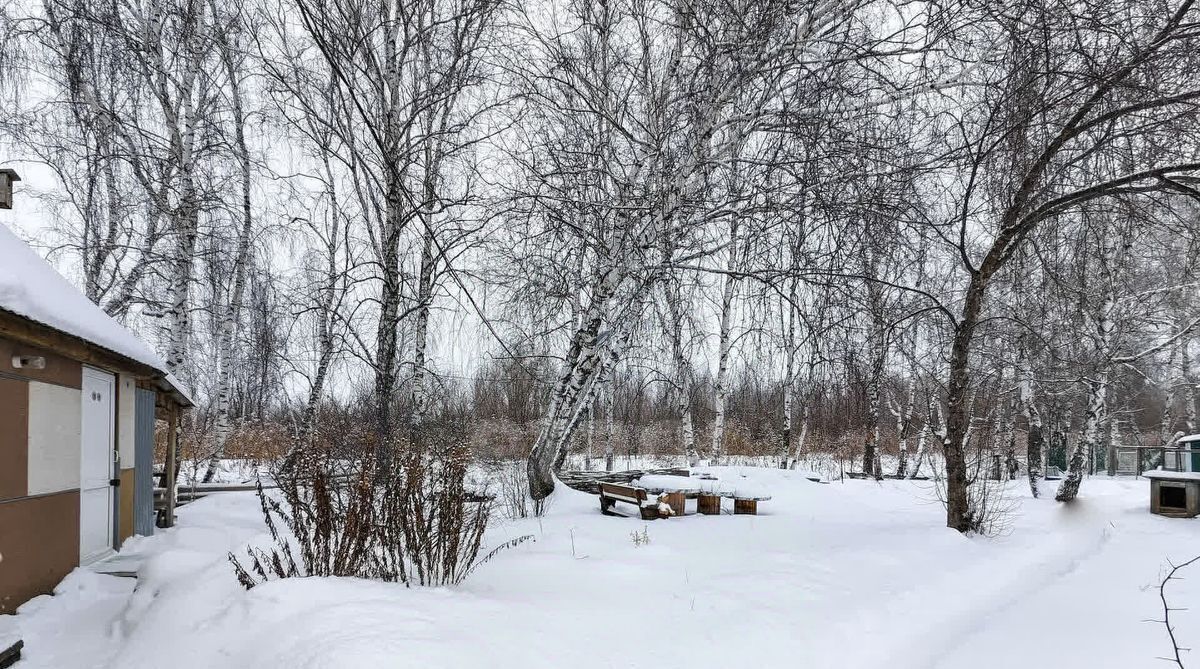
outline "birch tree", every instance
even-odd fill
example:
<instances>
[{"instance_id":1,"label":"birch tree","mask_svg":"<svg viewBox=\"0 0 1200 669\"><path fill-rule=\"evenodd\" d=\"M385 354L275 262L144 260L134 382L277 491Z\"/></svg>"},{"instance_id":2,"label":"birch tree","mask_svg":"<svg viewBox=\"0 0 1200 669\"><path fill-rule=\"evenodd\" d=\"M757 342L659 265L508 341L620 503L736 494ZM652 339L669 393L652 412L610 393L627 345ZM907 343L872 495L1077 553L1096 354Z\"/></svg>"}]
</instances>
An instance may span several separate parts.
<instances>
[{"instance_id":1,"label":"birch tree","mask_svg":"<svg viewBox=\"0 0 1200 669\"><path fill-rule=\"evenodd\" d=\"M1177 182L1200 169L1189 149L1146 153L1128 173L1092 170L1096 154L1111 153L1124 137L1159 135L1191 113L1189 101L1200 96L1194 76L1158 78L1152 72L1178 71L1185 58L1177 47L1191 42L1195 5L1189 0L1144 14L1136 21L1136 39L1117 43L1110 36L1124 31L1128 19L1090 9L1022 2L1013 6L1016 17L1027 11L1037 24L1014 23L1007 34L1041 42L1040 59L1017 86L1037 91L1037 99L1054 100L1055 104L1030 108L1006 127L998 128L986 121L1012 100L1011 94L997 95L998 85L978 87L985 117L963 129L971 139L963 148L965 181L956 202L956 247L964 274L962 300L950 317L953 335L947 371L946 428L947 526L966 532L978 525L969 500L965 450L969 422L968 405L972 387L971 350L987 307L988 287L1034 230L1055 216L1132 189L1144 192L1173 190ZM995 139L1014 131L1014 127L1023 128L1031 149L1012 174L1008 194L982 219L977 205L982 195L976 178L996 155ZM984 11L982 26L1007 21L1006 14ZM997 69L989 81L1002 82L1005 72ZM1081 23L1076 11L1087 12L1088 23ZM1103 27L1114 22L1122 26L1114 32Z\"/></svg>"}]
</instances>

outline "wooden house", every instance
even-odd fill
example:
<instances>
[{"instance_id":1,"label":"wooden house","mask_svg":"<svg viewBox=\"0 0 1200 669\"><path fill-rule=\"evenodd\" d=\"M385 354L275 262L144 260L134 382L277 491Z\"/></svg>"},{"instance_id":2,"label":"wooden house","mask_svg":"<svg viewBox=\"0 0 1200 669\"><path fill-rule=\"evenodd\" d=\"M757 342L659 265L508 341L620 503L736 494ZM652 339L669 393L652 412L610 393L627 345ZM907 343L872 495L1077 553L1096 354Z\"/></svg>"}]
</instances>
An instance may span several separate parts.
<instances>
[{"instance_id":1,"label":"wooden house","mask_svg":"<svg viewBox=\"0 0 1200 669\"><path fill-rule=\"evenodd\" d=\"M6 227L0 223L0 614L12 612L31 597L51 591L70 570L108 556L129 536L154 532L153 456L156 421L167 423L168 452L172 455L179 413L192 404L187 394L148 345L97 307Z\"/></svg>"}]
</instances>

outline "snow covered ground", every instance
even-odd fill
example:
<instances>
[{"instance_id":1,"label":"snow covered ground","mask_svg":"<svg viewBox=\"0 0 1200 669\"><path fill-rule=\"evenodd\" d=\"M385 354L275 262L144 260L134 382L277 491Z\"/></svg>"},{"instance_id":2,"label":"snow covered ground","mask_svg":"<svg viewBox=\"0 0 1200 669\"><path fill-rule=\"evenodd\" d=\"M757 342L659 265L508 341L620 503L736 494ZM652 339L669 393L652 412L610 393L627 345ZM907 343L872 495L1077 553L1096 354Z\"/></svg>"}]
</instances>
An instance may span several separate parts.
<instances>
[{"instance_id":1,"label":"snow covered ground","mask_svg":"<svg viewBox=\"0 0 1200 669\"><path fill-rule=\"evenodd\" d=\"M503 552L456 589L423 589L345 579L293 579L243 591L225 557L263 536L256 497L241 493L215 495L180 509L180 527L127 543L122 554L143 557L138 581L77 570L62 583L56 596L39 598L21 609L16 619L26 642L26 657L17 669L97 667L253 667L260 669L348 667L887 667L1004 668L1028 666L1137 668L1171 666L1159 659L1172 651L1161 618L1158 584L1168 563L1200 555L1200 520L1171 520L1148 514L1148 481L1089 479L1074 506L1030 498L1020 485L1013 485L1012 531L1001 538L964 537L943 527L944 515L929 482L809 482L801 472L750 468L712 468L726 479L741 476L774 494L756 516L695 516L651 522L600 516L596 497L560 489L544 518L497 523L489 542L533 533L537 540ZM1182 645L1200 648L1200 566L1167 589L1174 605L1193 609L1174 613ZM645 529L651 542L639 546L631 535Z\"/></svg>"}]
</instances>

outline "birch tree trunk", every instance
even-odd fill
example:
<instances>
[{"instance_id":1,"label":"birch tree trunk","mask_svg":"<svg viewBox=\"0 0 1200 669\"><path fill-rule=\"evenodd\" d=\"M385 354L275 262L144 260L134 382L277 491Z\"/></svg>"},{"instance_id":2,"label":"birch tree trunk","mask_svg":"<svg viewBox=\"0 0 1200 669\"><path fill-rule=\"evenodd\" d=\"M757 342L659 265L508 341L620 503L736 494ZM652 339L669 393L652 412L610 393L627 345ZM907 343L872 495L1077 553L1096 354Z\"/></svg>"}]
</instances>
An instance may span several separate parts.
<instances>
[{"instance_id":1,"label":"birch tree trunk","mask_svg":"<svg viewBox=\"0 0 1200 669\"><path fill-rule=\"evenodd\" d=\"M880 481L883 477L880 454L880 424L883 398L881 385L886 357L886 334L880 321L876 320L872 335L873 350L867 382L868 433L864 447L863 472Z\"/></svg>"},{"instance_id":2,"label":"birch tree trunk","mask_svg":"<svg viewBox=\"0 0 1200 669\"><path fill-rule=\"evenodd\" d=\"M607 368L602 380L604 387L604 416L605 420L604 439L604 451L605 471L609 472L613 471L615 456L614 428L615 370L615 364Z\"/></svg>"},{"instance_id":3,"label":"birch tree trunk","mask_svg":"<svg viewBox=\"0 0 1200 669\"><path fill-rule=\"evenodd\" d=\"M1088 392L1088 404L1081 438L1076 442L1068 462L1068 473L1058 488L1055 499L1060 502L1074 501L1079 491L1088 457L1098 448L1102 424L1107 418L1107 399L1113 340L1114 325L1113 314L1116 304L1111 294L1106 294L1095 319L1098 365L1095 378L1086 381Z\"/></svg>"},{"instance_id":4,"label":"birch tree trunk","mask_svg":"<svg viewBox=\"0 0 1200 669\"><path fill-rule=\"evenodd\" d=\"M606 355L618 359L621 351L610 332L601 332L610 298L625 281L626 275L618 266L611 266L599 272L590 292L590 301L573 336L558 379L551 393L549 404L538 435L527 462L527 470L531 497L535 500L542 500L554 491L554 465L559 459L559 449L569 437L574 415L580 408L580 404L595 385L596 375L604 370ZM642 291L649 287L648 283L643 285Z\"/></svg>"},{"instance_id":5,"label":"birch tree trunk","mask_svg":"<svg viewBox=\"0 0 1200 669\"><path fill-rule=\"evenodd\" d=\"M684 343L684 315L683 292L678 280L668 280L664 285L664 292L667 305L669 335L674 366L674 391L676 395L676 405L681 425L681 436L683 451L690 467L699 464L699 451L696 444L692 405L692 367Z\"/></svg>"},{"instance_id":6,"label":"birch tree trunk","mask_svg":"<svg viewBox=\"0 0 1200 669\"><path fill-rule=\"evenodd\" d=\"M246 117L241 86L241 72L235 61L234 51L237 45L231 45L226 30L218 30L217 40L230 91L234 130L234 147L239 167L240 185L240 209L241 219L232 266L232 284L226 306L220 320L217 354L218 382L214 423L214 447L203 481L211 482L224 455L231 428L229 404L236 361L234 341L238 318L241 312L253 225L251 193L251 160L245 134ZM216 6L214 2L211 9L216 17Z\"/></svg>"},{"instance_id":7,"label":"birch tree trunk","mask_svg":"<svg viewBox=\"0 0 1200 669\"><path fill-rule=\"evenodd\" d=\"M926 454L926 442L931 433L930 421L926 420L918 435L916 447L913 459L913 465L909 470L906 478L911 480L918 476ZM931 401L927 415L931 415L932 411L932 403Z\"/></svg>"},{"instance_id":8,"label":"birch tree trunk","mask_svg":"<svg viewBox=\"0 0 1200 669\"><path fill-rule=\"evenodd\" d=\"M714 379L714 414L710 452L711 464L718 464L723 453L723 448L726 419L726 406L729 393L728 382L730 353L732 349L732 308L738 282L736 271L738 264L739 215L731 216L730 225L729 258L727 264L728 273L724 276L719 318L717 373Z\"/></svg>"},{"instance_id":9,"label":"birch tree trunk","mask_svg":"<svg viewBox=\"0 0 1200 669\"><path fill-rule=\"evenodd\" d=\"M418 282L418 304L415 316L414 333L414 354L411 401L412 422L419 425L428 410L428 392L426 376L426 355L431 308L433 299L435 254L434 253L434 234L431 221L423 235L423 240Z\"/></svg>"},{"instance_id":10,"label":"birch tree trunk","mask_svg":"<svg viewBox=\"0 0 1200 669\"><path fill-rule=\"evenodd\" d=\"M796 329L796 309L797 283L794 279L789 282L789 298L786 302L785 307L787 313L784 340L784 354L785 362L784 377L782 383L782 406L779 454L779 467L787 468L787 461L792 452L792 427L794 408L795 385ZM804 427L807 428L807 420Z\"/></svg>"},{"instance_id":11,"label":"birch tree trunk","mask_svg":"<svg viewBox=\"0 0 1200 669\"><path fill-rule=\"evenodd\" d=\"M1042 418L1036 402L1032 366L1026 354L1023 353L1020 365L1019 398L1028 428L1026 456L1027 475L1032 496L1036 499L1040 494L1039 486L1043 476L1043 456L1045 441Z\"/></svg>"},{"instance_id":12,"label":"birch tree trunk","mask_svg":"<svg viewBox=\"0 0 1200 669\"><path fill-rule=\"evenodd\" d=\"M1195 434L1197 427L1196 421L1197 415L1195 385L1191 376L1190 337L1186 329L1186 324L1181 322L1178 327L1185 333L1179 340L1179 372L1183 390L1183 395L1185 426L1188 434Z\"/></svg>"},{"instance_id":13,"label":"birch tree trunk","mask_svg":"<svg viewBox=\"0 0 1200 669\"><path fill-rule=\"evenodd\" d=\"M915 408L915 400L916 380L915 376L910 376L906 389L907 399L905 407L901 410L898 402L893 401L892 413L896 420L896 430L899 452L896 474L898 478L907 478L908 464L908 434Z\"/></svg>"}]
</instances>

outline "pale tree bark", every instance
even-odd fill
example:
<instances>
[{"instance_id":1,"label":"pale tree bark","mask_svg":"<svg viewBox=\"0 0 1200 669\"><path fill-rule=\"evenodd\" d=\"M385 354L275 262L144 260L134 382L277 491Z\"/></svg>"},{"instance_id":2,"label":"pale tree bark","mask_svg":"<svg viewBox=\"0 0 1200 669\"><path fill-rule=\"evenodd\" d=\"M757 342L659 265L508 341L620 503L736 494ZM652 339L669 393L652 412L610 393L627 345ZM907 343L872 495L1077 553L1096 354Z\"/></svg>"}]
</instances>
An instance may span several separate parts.
<instances>
[{"instance_id":1,"label":"pale tree bark","mask_svg":"<svg viewBox=\"0 0 1200 669\"><path fill-rule=\"evenodd\" d=\"M1087 380L1088 395L1088 403L1082 435L1076 442L1069 459L1067 474L1056 493L1055 500L1062 502L1072 501L1078 494L1089 455L1098 447L1102 424L1107 415L1108 371L1104 369L1096 378Z\"/></svg>"},{"instance_id":2,"label":"pale tree bark","mask_svg":"<svg viewBox=\"0 0 1200 669\"><path fill-rule=\"evenodd\" d=\"M922 465L926 456L926 446L928 438L932 435L932 427L935 403L930 397L926 412L926 418L918 435L912 466L909 470L906 477L911 480L918 476Z\"/></svg>"},{"instance_id":3,"label":"pale tree bark","mask_svg":"<svg viewBox=\"0 0 1200 669\"><path fill-rule=\"evenodd\" d=\"M732 336L733 304L739 280L737 272L739 265L739 237L740 217L736 213L730 217L730 223L727 268L729 272L724 276L719 313L718 338L718 358L716 375L713 383L714 411L710 457L712 464L718 464L723 453L727 403L729 394L728 382L729 372L729 361L733 343Z\"/></svg>"},{"instance_id":4,"label":"pale tree bark","mask_svg":"<svg viewBox=\"0 0 1200 669\"><path fill-rule=\"evenodd\" d=\"M908 449L909 431L911 426L916 404L916 377L911 375L906 387L906 394L907 400L902 410L899 402L893 396L890 403L891 412L896 421L895 426L899 452L896 474L897 478L907 478L908 466Z\"/></svg>"},{"instance_id":5,"label":"pale tree bark","mask_svg":"<svg viewBox=\"0 0 1200 669\"><path fill-rule=\"evenodd\" d=\"M1088 400L1081 438L1077 440L1068 461L1068 471L1056 493L1056 500L1062 502L1073 501L1078 494L1088 460L1099 446L1103 422L1108 419L1107 403L1114 342L1116 299L1111 292L1115 289L1111 284L1114 279L1110 274L1107 278L1110 284L1105 289L1105 294L1095 313L1090 319L1096 344L1095 356L1098 361L1092 378L1084 380L1088 391L1087 396ZM1110 249L1106 246L1104 250L1106 267L1112 262Z\"/></svg>"},{"instance_id":6,"label":"pale tree bark","mask_svg":"<svg viewBox=\"0 0 1200 669\"><path fill-rule=\"evenodd\" d=\"M882 300L874 283L868 283L867 288L870 297L872 326L870 339L871 347L866 387L868 419L866 440L863 453L863 472L879 480L883 477L880 454L880 424L883 400L882 383L886 363L888 333L882 309Z\"/></svg>"},{"instance_id":7,"label":"pale tree bark","mask_svg":"<svg viewBox=\"0 0 1200 669\"><path fill-rule=\"evenodd\" d=\"M1010 399L1006 404L1002 435L1002 441L1004 449L1005 480L1015 480L1019 470L1019 463L1016 456L1015 425L1015 405Z\"/></svg>"},{"instance_id":8,"label":"pale tree bark","mask_svg":"<svg viewBox=\"0 0 1200 669\"><path fill-rule=\"evenodd\" d=\"M214 424L214 447L203 481L210 482L216 473L232 428L229 405L234 372L237 367L234 341L238 319L241 312L249 261L253 222L251 191L252 170L250 154L245 133L246 118L241 83L242 73L235 55L241 51L239 45L231 44L230 33L236 35L241 26L231 21L226 28L216 30L221 61L224 66L230 97L234 137L233 146L239 167L240 187L240 224L236 238L234 256L232 260L232 280L224 310L220 318L217 340L217 364L218 377ZM216 3L211 3L214 18L217 14Z\"/></svg>"},{"instance_id":9,"label":"pale tree bark","mask_svg":"<svg viewBox=\"0 0 1200 669\"><path fill-rule=\"evenodd\" d=\"M666 322L674 370L673 388L680 425L682 447L689 466L697 466L700 458L695 436L692 397L693 375L690 353L685 342L685 296L683 288L676 279L669 279L664 284L664 297L666 304L667 315Z\"/></svg>"},{"instance_id":10,"label":"pale tree bark","mask_svg":"<svg viewBox=\"0 0 1200 669\"><path fill-rule=\"evenodd\" d=\"M1031 493L1036 499L1040 494L1039 486L1043 476L1043 455L1045 443L1041 413L1037 405L1032 365L1027 350L1023 349L1019 366L1019 400L1027 425L1026 468Z\"/></svg>"},{"instance_id":11,"label":"pale tree bark","mask_svg":"<svg viewBox=\"0 0 1200 669\"><path fill-rule=\"evenodd\" d=\"M607 368L602 378L604 409L604 451L605 471L613 472L615 457L614 425L615 421L614 413L615 403L615 364Z\"/></svg>"},{"instance_id":12,"label":"pale tree bark","mask_svg":"<svg viewBox=\"0 0 1200 669\"><path fill-rule=\"evenodd\" d=\"M613 325L622 329L616 332L602 330L610 300L625 282L626 274L614 266L599 272L579 327L571 338L572 343L562 366L562 372L551 393L549 405L527 464L531 496L539 501L553 492L555 463L561 462L560 449L564 449L576 422L576 418L592 393L598 390L596 380L605 367L620 359L632 330L631 317L616 319ZM644 282L625 292L630 295L628 310L637 314L651 284Z\"/></svg>"},{"instance_id":13,"label":"pale tree bark","mask_svg":"<svg viewBox=\"0 0 1200 669\"><path fill-rule=\"evenodd\" d=\"M1190 338L1189 334L1184 334L1179 341L1179 371L1183 392L1185 428L1188 434L1195 434L1197 426L1196 420L1197 416L1195 386L1191 373ZM1178 326L1186 333L1186 324L1181 322Z\"/></svg>"},{"instance_id":14,"label":"pale tree bark","mask_svg":"<svg viewBox=\"0 0 1200 669\"><path fill-rule=\"evenodd\" d=\"M1160 422L1160 441L1164 446L1171 442L1174 434L1174 427L1176 418L1174 414L1174 407L1178 400L1178 391L1180 387L1180 382L1177 376L1177 358L1179 354L1179 346L1170 348L1170 356L1167 363L1167 392Z\"/></svg>"},{"instance_id":15,"label":"pale tree bark","mask_svg":"<svg viewBox=\"0 0 1200 669\"><path fill-rule=\"evenodd\" d=\"M781 384L782 394L782 407L780 424L779 467L787 468L787 461L792 452L792 428L794 409L797 342L796 331L797 309L796 302L798 298L797 281L793 278L789 283L789 295L784 305L785 312L784 323L784 377Z\"/></svg>"}]
</instances>

